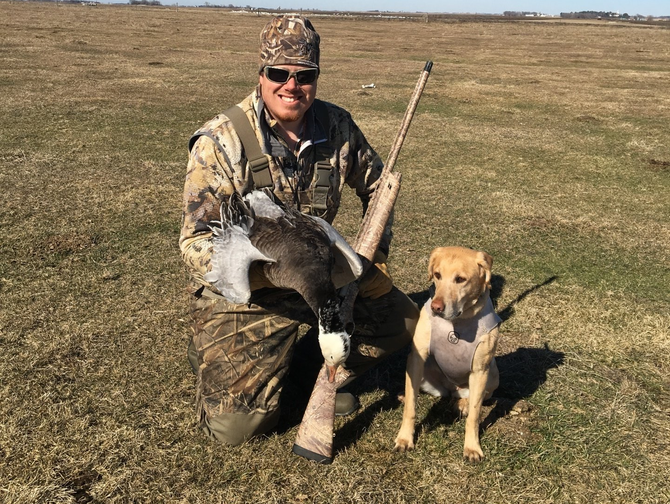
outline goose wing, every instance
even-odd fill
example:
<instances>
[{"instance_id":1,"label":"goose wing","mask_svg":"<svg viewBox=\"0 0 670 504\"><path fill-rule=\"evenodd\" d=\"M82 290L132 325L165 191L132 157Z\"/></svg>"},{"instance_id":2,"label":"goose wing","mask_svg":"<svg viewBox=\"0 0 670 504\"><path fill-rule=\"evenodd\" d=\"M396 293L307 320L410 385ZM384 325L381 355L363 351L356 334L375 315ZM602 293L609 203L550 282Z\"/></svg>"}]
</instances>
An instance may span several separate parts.
<instances>
[{"instance_id":1,"label":"goose wing","mask_svg":"<svg viewBox=\"0 0 670 504\"><path fill-rule=\"evenodd\" d=\"M238 195L234 194L225 202L221 206L221 221L213 222L210 228L213 233L213 248L211 262L211 270L203 278L216 288L225 298L234 303L243 304L249 301L251 294L249 279L249 268L254 261L276 262L272 258L268 257L258 250L251 242L249 238L254 224L254 216L253 212Z\"/></svg>"},{"instance_id":2,"label":"goose wing","mask_svg":"<svg viewBox=\"0 0 670 504\"><path fill-rule=\"evenodd\" d=\"M330 240L334 253L335 263L331 273L331 277L336 289L348 284L359 278L363 272L363 265L358 255L337 230L324 220L318 217L310 216L323 230Z\"/></svg>"}]
</instances>

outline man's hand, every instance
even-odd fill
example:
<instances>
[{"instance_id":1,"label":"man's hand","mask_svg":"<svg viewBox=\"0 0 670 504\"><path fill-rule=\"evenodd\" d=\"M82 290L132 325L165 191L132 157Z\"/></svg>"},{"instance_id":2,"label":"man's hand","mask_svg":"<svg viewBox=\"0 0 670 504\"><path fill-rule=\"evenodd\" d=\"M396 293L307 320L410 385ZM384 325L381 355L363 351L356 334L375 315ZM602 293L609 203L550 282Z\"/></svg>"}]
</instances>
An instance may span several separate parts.
<instances>
[{"instance_id":1,"label":"man's hand","mask_svg":"<svg viewBox=\"0 0 670 504\"><path fill-rule=\"evenodd\" d=\"M393 286L393 281L388 270L386 262L387 256L378 250L374 256L372 264L362 279L359 285L359 296L366 298L376 299L390 292Z\"/></svg>"},{"instance_id":2,"label":"man's hand","mask_svg":"<svg viewBox=\"0 0 670 504\"><path fill-rule=\"evenodd\" d=\"M263 271L263 263L258 261L251 264L249 271L249 276L250 290L252 291L257 290L263 288L273 288L275 287L266 277Z\"/></svg>"}]
</instances>

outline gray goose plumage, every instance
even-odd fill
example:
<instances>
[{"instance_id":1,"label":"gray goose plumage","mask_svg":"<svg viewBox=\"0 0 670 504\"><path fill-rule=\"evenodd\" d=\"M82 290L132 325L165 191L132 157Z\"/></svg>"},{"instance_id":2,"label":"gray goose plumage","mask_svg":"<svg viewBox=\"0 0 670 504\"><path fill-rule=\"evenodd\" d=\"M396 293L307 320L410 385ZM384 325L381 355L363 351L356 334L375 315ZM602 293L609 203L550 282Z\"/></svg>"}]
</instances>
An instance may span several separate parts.
<instances>
[{"instance_id":1,"label":"gray goose plumage","mask_svg":"<svg viewBox=\"0 0 670 504\"><path fill-rule=\"evenodd\" d=\"M210 223L213 234L212 270L203 277L233 303L245 304L250 300L249 269L254 261L260 261L266 278L279 288L295 290L300 294L317 317L319 326L319 344L332 380L337 367L344 363L349 354L350 346L349 337L340 313L340 301L336 289L360 277L363 267L359 257L336 230L322 219L304 214L279 202L270 191L255 190L243 198L236 193L220 206L221 220Z\"/></svg>"}]
</instances>

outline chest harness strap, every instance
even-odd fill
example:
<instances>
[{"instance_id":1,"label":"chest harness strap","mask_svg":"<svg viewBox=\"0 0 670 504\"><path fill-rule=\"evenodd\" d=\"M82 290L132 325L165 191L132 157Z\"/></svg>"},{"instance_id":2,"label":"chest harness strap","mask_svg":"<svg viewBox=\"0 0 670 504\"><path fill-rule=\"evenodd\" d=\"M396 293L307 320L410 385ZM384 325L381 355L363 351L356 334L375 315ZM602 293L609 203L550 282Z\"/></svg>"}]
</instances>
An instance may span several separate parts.
<instances>
[{"instance_id":1,"label":"chest harness strap","mask_svg":"<svg viewBox=\"0 0 670 504\"><path fill-rule=\"evenodd\" d=\"M330 163L330 157L332 152L327 142L315 145L314 180L312 186L311 205L313 214L326 212L327 208L327 199L329 190L334 183L334 170ZM321 123L326 130L326 135L329 139L329 131L330 125L327 107L319 100L314 100L316 120Z\"/></svg>"},{"instance_id":2,"label":"chest harness strap","mask_svg":"<svg viewBox=\"0 0 670 504\"><path fill-rule=\"evenodd\" d=\"M231 121L243 145L247 159L249 168L256 188L272 187L272 179L270 173L268 157L262 151L257 138L249 122L248 118L241 108L237 106L234 106L223 112Z\"/></svg>"}]
</instances>

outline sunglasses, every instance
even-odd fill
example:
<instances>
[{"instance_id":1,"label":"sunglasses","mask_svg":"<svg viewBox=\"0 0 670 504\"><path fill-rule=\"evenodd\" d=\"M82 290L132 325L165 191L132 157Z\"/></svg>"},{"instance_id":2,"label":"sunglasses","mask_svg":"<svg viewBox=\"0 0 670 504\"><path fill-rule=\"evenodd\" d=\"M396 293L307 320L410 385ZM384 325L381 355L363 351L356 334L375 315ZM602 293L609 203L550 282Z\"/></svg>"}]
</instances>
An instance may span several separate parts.
<instances>
[{"instance_id":1,"label":"sunglasses","mask_svg":"<svg viewBox=\"0 0 670 504\"><path fill-rule=\"evenodd\" d=\"M311 84L318 78L319 69L315 68L304 69L296 71L291 71L282 68L270 66L266 66L264 69L264 74L266 78L275 83L284 84L288 82L290 78L295 77L297 83L301 85Z\"/></svg>"}]
</instances>

